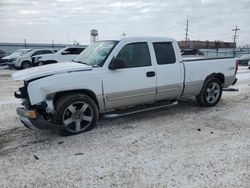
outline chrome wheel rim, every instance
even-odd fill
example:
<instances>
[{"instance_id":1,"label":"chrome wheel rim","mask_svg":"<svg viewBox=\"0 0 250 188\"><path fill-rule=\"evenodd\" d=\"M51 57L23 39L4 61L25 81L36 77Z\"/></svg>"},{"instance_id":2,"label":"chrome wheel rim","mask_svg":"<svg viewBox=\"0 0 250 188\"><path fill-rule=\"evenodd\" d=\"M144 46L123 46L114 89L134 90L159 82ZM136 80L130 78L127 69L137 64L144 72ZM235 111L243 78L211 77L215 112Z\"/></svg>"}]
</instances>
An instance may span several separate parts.
<instances>
[{"instance_id":1,"label":"chrome wheel rim","mask_svg":"<svg viewBox=\"0 0 250 188\"><path fill-rule=\"evenodd\" d=\"M67 107L63 114L63 124L66 125L67 129L72 132L80 132L86 129L91 123L93 119L93 111L91 107L91 106L86 103L82 102L75 102Z\"/></svg>"},{"instance_id":2,"label":"chrome wheel rim","mask_svg":"<svg viewBox=\"0 0 250 188\"><path fill-rule=\"evenodd\" d=\"M218 83L214 82L215 83L211 83L208 87L206 91L206 98L208 103L213 103L219 98L220 92L220 88Z\"/></svg>"}]
</instances>

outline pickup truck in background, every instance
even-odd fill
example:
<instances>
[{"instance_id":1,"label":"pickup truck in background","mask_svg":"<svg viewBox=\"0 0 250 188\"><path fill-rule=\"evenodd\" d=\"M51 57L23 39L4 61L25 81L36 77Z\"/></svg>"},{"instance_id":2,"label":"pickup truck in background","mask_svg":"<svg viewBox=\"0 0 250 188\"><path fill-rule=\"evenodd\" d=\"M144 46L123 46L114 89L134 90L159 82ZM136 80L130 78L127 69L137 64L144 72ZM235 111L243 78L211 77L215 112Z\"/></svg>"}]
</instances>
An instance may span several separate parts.
<instances>
[{"instance_id":1,"label":"pickup truck in background","mask_svg":"<svg viewBox=\"0 0 250 188\"><path fill-rule=\"evenodd\" d=\"M37 56L35 55L50 54L54 54L54 51L50 49L36 49L34 50L30 50L24 54L18 57L14 58L13 58L11 62L7 63L8 66L11 67L18 69L24 69L31 68L32 66L32 57Z\"/></svg>"},{"instance_id":2,"label":"pickup truck in background","mask_svg":"<svg viewBox=\"0 0 250 188\"><path fill-rule=\"evenodd\" d=\"M71 61L83 51L86 47L78 46L73 46L69 47L66 47L60 50L53 54L47 54L34 56L32 59L32 65L35 66L44 65L61 62L69 62Z\"/></svg>"},{"instance_id":3,"label":"pickup truck in background","mask_svg":"<svg viewBox=\"0 0 250 188\"><path fill-rule=\"evenodd\" d=\"M236 78L237 66L235 58L187 59L182 59L178 43L173 39L169 38L147 37L136 37L132 38L124 38L118 41L114 40L103 41L99 41L89 46L75 59L75 63L61 63L43 66L16 72L11 77L15 80L23 80L24 84L14 96L23 99L23 108L17 108L17 113L19 114L24 125L32 129L50 129L55 128L65 135L72 135L88 131L94 127L100 115L111 118L173 105L177 104L182 97L195 96L199 105L207 107L215 106L219 102L224 87L228 87L236 82Z\"/></svg>"}]
</instances>

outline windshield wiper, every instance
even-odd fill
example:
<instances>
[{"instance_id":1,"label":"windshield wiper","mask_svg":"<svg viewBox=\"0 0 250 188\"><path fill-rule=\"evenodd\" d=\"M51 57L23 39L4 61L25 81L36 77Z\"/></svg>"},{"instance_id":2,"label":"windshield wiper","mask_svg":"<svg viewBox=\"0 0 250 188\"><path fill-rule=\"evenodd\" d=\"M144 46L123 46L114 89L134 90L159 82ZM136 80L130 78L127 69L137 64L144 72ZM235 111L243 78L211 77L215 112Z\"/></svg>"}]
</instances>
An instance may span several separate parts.
<instances>
[{"instance_id":1,"label":"windshield wiper","mask_svg":"<svg viewBox=\"0 0 250 188\"><path fill-rule=\"evenodd\" d=\"M72 60L74 62L83 64L87 65L87 63L82 61L78 61Z\"/></svg>"}]
</instances>

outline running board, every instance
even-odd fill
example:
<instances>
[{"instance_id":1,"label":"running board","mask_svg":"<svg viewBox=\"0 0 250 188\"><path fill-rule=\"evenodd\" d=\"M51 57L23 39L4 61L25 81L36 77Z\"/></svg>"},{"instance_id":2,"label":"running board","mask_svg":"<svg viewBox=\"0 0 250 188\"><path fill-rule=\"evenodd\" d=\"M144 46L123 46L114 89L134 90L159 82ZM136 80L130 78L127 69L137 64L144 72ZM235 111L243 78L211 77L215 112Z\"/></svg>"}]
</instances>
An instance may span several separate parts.
<instances>
[{"instance_id":1,"label":"running board","mask_svg":"<svg viewBox=\"0 0 250 188\"><path fill-rule=\"evenodd\" d=\"M153 104L149 106L150 105L147 105L136 107L125 109L119 110L112 112L103 114L103 117L106 118L116 118L125 116L137 113L149 111L163 108L168 107L174 106L178 104L178 101L177 101L170 103L169 101L167 104L162 102Z\"/></svg>"},{"instance_id":2,"label":"running board","mask_svg":"<svg viewBox=\"0 0 250 188\"><path fill-rule=\"evenodd\" d=\"M239 90L240 89L233 88L223 88L223 91L225 91L238 92Z\"/></svg>"}]
</instances>

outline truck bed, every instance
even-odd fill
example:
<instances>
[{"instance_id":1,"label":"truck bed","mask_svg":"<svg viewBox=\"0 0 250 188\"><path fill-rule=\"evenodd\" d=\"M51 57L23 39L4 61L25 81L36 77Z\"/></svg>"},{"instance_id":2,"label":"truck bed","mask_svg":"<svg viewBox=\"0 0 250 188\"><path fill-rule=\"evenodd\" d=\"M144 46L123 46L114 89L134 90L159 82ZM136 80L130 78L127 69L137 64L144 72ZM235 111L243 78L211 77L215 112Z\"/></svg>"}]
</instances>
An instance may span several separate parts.
<instances>
[{"instance_id":1,"label":"truck bed","mask_svg":"<svg viewBox=\"0 0 250 188\"><path fill-rule=\"evenodd\" d=\"M233 59L236 57L213 57L199 56L191 56L193 57L182 56L183 63L184 62L197 61L210 60L214 60L229 59Z\"/></svg>"},{"instance_id":2,"label":"truck bed","mask_svg":"<svg viewBox=\"0 0 250 188\"><path fill-rule=\"evenodd\" d=\"M184 96L188 96L197 95L200 91L205 81L207 76L213 74L221 74L224 78L224 87L226 87L231 86L235 79L236 59L237 58L231 57L220 58L216 57L217 58L194 58L184 59L183 62L184 67L185 71L184 82L185 83Z\"/></svg>"}]
</instances>

